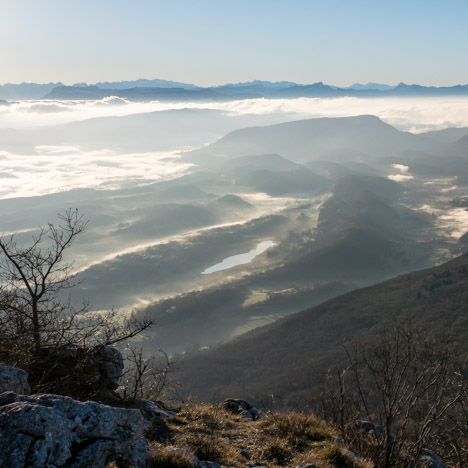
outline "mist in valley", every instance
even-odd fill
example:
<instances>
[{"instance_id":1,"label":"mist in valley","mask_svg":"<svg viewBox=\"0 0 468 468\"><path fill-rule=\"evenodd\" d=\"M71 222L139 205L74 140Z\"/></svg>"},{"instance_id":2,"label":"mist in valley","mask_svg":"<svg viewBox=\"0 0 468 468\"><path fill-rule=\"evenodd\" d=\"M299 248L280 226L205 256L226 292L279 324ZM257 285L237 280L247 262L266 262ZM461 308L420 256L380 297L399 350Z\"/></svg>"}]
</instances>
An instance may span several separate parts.
<instances>
[{"instance_id":1,"label":"mist in valley","mask_svg":"<svg viewBox=\"0 0 468 468\"><path fill-rule=\"evenodd\" d=\"M216 102L134 102L120 98L65 101L49 99L19 100L0 106L0 208L3 234L15 233L20 242L28 243L40 225L57 220L57 214L76 207L89 221L87 232L79 238L69 254L77 274L77 285L71 292L73 301L89 300L96 311L115 307L126 315L149 316L157 323L142 344L149 352L162 348L171 353L209 347L355 288L451 259L465 250L468 227L468 98L342 98L251 99ZM268 240L270 247L248 262L213 272L209 269L227 258L249 252Z\"/></svg>"}]
</instances>

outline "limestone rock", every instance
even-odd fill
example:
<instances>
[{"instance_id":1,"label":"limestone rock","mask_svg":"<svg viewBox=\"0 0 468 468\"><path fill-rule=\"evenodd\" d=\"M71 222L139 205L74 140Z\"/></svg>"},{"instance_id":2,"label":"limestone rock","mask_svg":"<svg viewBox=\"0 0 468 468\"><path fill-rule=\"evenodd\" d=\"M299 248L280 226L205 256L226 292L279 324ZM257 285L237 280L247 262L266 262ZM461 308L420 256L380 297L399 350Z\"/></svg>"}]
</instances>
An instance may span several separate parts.
<instances>
[{"instance_id":1,"label":"limestone rock","mask_svg":"<svg viewBox=\"0 0 468 468\"><path fill-rule=\"evenodd\" d=\"M144 416L148 419L156 418L160 419L164 419L168 417L176 416L177 414L173 411L164 408L163 404L157 401L153 400L144 400L137 398L136 400L139 404L140 410Z\"/></svg>"},{"instance_id":2,"label":"limestone rock","mask_svg":"<svg viewBox=\"0 0 468 468\"><path fill-rule=\"evenodd\" d=\"M123 358L121 352L117 349L113 347L105 347L97 350L94 356L94 359L97 364L101 364L105 370L106 377L112 385L114 390L118 387L120 378L123 374L124 366Z\"/></svg>"},{"instance_id":3,"label":"limestone rock","mask_svg":"<svg viewBox=\"0 0 468 468\"><path fill-rule=\"evenodd\" d=\"M11 391L20 394L29 395L31 390L28 381L28 373L21 369L14 367L4 365L0 363L0 393L7 392Z\"/></svg>"},{"instance_id":4,"label":"limestone rock","mask_svg":"<svg viewBox=\"0 0 468 468\"><path fill-rule=\"evenodd\" d=\"M138 468L146 466L148 444L142 435L147 424L139 410L117 408L101 405L95 402L79 402L67 397L47 394L26 396L22 396L11 392L0 394L0 467L23 468L61 467L78 468L92 467L103 468L113 460L122 460Z\"/></svg>"},{"instance_id":5,"label":"limestone rock","mask_svg":"<svg viewBox=\"0 0 468 468\"><path fill-rule=\"evenodd\" d=\"M238 415L248 420L252 421L262 419L266 417L265 413L259 410L247 401L239 399L226 399L223 403L223 408L227 411L233 414Z\"/></svg>"},{"instance_id":6,"label":"limestone rock","mask_svg":"<svg viewBox=\"0 0 468 468\"><path fill-rule=\"evenodd\" d=\"M381 426L376 425L369 421L358 420L354 422L357 427L369 435L373 435L377 439L381 437L386 435L386 429ZM396 435L392 433L390 435L391 440L396 443Z\"/></svg>"},{"instance_id":7,"label":"limestone rock","mask_svg":"<svg viewBox=\"0 0 468 468\"><path fill-rule=\"evenodd\" d=\"M44 346L38 351L35 364L31 369L30 381L33 387L44 393L53 393L65 395L82 400L87 399L112 400L111 392L117 389L124 368L123 357L118 349L111 347L96 347L68 345L59 347L49 346Z\"/></svg>"}]
</instances>

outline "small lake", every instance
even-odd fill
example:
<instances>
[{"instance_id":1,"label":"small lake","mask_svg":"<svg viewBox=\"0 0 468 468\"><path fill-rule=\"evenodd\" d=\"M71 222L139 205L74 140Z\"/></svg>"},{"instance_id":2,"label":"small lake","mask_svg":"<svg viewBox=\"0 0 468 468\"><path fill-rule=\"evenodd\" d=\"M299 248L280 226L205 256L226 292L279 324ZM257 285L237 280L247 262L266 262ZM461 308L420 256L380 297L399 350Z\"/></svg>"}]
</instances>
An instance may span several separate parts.
<instances>
[{"instance_id":1,"label":"small lake","mask_svg":"<svg viewBox=\"0 0 468 468\"><path fill-rule=\"evenodd\" d=\"M257 256L261 254L270 248L276 245L276 243L270 240L264 241L257 245L255 249L253 249L248 252L239 254L225 258L223 261L208 268L201 273L203 274L210 274L219 271L231 268L239 265L246 264L250 262Z\"/></svg>"}]
</instances>

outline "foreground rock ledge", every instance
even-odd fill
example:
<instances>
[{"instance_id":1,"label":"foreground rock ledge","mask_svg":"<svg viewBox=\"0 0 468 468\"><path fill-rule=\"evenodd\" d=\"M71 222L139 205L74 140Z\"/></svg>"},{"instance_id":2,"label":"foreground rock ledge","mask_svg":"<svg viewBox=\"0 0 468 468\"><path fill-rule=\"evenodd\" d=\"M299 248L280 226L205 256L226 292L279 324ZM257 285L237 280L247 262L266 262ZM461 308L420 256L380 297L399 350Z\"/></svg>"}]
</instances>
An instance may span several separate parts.
<instances>
[{"instance_id":1,"label":"foreground rock ledge","mask_svg":"<svg viewBox=\"0 0 468 468\"><path fill-rule=\"evenodd\" d=\"M122 460L138 468L146 466L148 443L142 436L147 423L139 410L115 408L92 402L80 402L68 397L47 394L26 396L10 392L0 393L0 467L19 468L65 467L70 468L105 468L111 461Z\"/></svg>"}]
</instances>

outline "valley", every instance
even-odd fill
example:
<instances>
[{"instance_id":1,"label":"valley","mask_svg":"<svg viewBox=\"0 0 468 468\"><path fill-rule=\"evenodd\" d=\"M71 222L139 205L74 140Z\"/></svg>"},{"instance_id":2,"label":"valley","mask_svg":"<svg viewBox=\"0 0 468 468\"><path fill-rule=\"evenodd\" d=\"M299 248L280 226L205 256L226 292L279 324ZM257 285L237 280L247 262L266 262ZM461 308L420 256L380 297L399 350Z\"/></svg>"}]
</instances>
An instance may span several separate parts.
<instances>
[{"instance_id":1,"label":"valley","mask_svg":"<svg viewBox=\"0 0 468 468\"><path fill-rule=\"evenodd\" d=\"M442 263L464 252L468 218L462 202L468 196L466 139L468 128L450 129L417 134L400 131L374 116L294 120L294 114L278 114L230 116L219 111L184 109L87 120L38 129L2 130L4 151L19 153L18 160L50 168L57 166L58 185L39 182L29 197L14 196L14 191L0 202L4 233L18 232L17 239L26 242L40 225L69 207L75 207L89 219L86 235L77 241L72 254L78 283L69 293L73 302L89 300L95 310L118 308L125 316L149 317L157 324L141 344L149 353L162 349L171 354L208 348L344 293L400 274ZM4 160L3 179L17 185L17 196L32 185L21 168L8 168L9 155ZM81 169L91 183L83 188L75 177L76 167L63 179L67 165L77 160L90 162ZM209 144L193 149L180 149L180 145L199 145L203 140ZM249 261L243 260L242 253L250 252ZM68 179L77 182L69 188ZM262 245L269 248L255 252Z\"/></svg>"}]
</instances>

